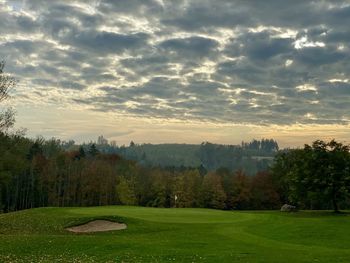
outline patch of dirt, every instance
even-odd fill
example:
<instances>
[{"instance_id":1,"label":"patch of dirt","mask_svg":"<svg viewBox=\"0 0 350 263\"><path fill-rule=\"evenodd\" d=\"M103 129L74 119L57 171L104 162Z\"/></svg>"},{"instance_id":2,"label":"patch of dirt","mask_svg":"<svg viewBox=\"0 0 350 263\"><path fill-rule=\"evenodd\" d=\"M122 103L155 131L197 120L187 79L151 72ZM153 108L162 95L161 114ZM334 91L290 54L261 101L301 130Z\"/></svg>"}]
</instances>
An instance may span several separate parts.
<instances>
[{"instance_id":1,"label":"patch of dirt","mask_svg":"<svg viewBox=\"0 0 350 263\"><path fill-rule=\"evenodd\" d=\"M95 220L89 222L85 224L67 228L65 229L71 232L78 233L83 233L100 232L116 230L122 230L127 228L127 225L123 223L119 223L106 220Z\"/></svg>"}]
</instances>

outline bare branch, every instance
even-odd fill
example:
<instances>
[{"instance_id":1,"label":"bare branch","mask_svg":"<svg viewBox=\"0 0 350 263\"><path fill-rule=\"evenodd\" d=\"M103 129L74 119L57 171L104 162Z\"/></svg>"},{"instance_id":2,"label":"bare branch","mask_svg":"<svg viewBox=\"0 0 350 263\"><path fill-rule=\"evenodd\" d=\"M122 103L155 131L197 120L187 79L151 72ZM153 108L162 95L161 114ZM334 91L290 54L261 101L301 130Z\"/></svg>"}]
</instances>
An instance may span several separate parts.
<instances>
[{"instance_id":1,"label":"bare branch","mask_svg":"<svg viewBox=\"0 0 350 263\"><path fill-rule=\"evenodd\" d=\"M3 70L4 70L5 63L4 61L0 61L0 103L5 100L9 98L9 94L10 90L16 86L17 82L15 78L11 76L5 74ZM5 131L9 128L13 126L15 120L14 116L15 114L13 110L9 108L3 111L0 111L0 132Z\"/></svg>"},{"instance_id":2,"label":"bare branch","mask_svg":"<svg viewBox=\"0 0 350 263\"><path fill-rule=\"evenodd\" d=\"M9 98L9 94L10 90L16 86L17 82L17 80L13 77L5 74L3 71L5 64L4 60L3 62L2 60L0 63L0 102L1 102Z\"/></svg>"}]
</instances>

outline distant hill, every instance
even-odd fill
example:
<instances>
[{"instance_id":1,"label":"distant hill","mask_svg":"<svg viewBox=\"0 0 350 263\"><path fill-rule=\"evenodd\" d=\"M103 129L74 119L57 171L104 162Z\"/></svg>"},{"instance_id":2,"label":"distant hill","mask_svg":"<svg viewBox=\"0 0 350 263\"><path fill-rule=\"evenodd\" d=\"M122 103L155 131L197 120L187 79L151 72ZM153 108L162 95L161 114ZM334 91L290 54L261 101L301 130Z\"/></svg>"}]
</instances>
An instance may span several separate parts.
<instances>
[{"instance_id":1,"label":"distant hill","mask_svg":"<svg viewBox=\"0 0 350 263\"><path fill-rule=\"evenodd\" d=\"M135 161L142 165L151 166L158 166L179 169L182 167L201 167L209 171L215 170L221 168L226 168L230 170L242 170L249 174L254 174L259 171L266 170L273 160L274 155L279 149L278 144L275 140L271 139L254 140L248 143L242 141L241 145L228 145L214 144L207 142L198 145L196 144L136 144L131 142L129 146L119 146L108 144L108 141L99 139L97 146L98 150L105 153L116 153L127 159ZM84 144L83 147L89 147L90 144Z\"/></svg>"}]
</instances>

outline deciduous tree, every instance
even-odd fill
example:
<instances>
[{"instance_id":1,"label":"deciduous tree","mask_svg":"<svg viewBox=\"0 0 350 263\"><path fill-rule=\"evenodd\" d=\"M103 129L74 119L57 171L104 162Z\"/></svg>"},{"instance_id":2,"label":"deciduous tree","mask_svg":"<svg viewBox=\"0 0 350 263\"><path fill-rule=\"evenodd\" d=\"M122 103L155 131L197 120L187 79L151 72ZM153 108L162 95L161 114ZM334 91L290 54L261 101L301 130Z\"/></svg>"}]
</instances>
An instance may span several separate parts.
<instances>
[{"instance_id":1,"label":"deciduous tree","mask_svg":"<svg viewBox=\"0 0 350 263\"><path fill-rule=\"evenodd\" d=\"M279 154L276 158L272 170L275 176L281 178L280 181L285 184L285 189L287 193L289 200L293 202L306 203L311 203L316 196L319 200L332 203L334 211L338 213L339 207L339 202L349 196L350 178L350 147L334 140L327 142L320 140L316 140L311 146L307 145L302 149L292 150Z\"/></svg>"}]
</instances>

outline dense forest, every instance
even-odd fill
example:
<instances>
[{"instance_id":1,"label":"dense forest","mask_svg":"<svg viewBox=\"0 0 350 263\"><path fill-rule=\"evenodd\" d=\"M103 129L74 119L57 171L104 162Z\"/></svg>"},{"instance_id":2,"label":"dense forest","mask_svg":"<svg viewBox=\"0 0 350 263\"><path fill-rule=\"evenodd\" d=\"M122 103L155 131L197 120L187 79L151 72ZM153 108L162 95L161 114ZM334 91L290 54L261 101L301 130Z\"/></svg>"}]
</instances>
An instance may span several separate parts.
<instances>
[{"instance_id":1,"label":"dense forest","mask_svg":"<svg viewBox=\"0 0 350 263\"><path fill-rule=\"evenodd\" d=\"M321 209L344 208L349 206L348 190L350 185L350 159L349 148L333 141L328 144L319 141L305 148L278 152L271 169L259 172L253 176L249 176L241 170L233 171L226 168L220 168L214 171L208 171L202 166L196 168L176 167L154 167L144 166L132 160L127 160L119 155L101 153L93 143L85 150L82 146L78 150L66 151L62 142L54 139L48 140L41 139L31 140L18 133L12 134L0 133L0 208L4 212L42 206L87 206L121 204L160 207L203 207L221 209L277 209L284 203L293 203L300 208Z\"/></svg>"},{"instance_id":2,"label":"dense forest","mask_svg":"<svg viewBox=\"0 0 350 263\"><path fill-rule=\"evenodd\" d=\"M268 173L262 171L255 176L247 176L241 171L232 172L228 169L224 168L211 172L202 167L195 168L173 167L164 168L143 166L131 160L127 160L116 154L101 153L93 143L86 151L82 146L77 150L70 151L64 150L60 141L55 139L49 140L40 139L34 140L27 139L20 134L7 135L1 132L0 137L0 151L3 153L0 158L0 175L1 197L0 202L2 211L10 211L41 206L79 206L120 204L162 207L206 207L222 209L270 209L279 207L280 203L279 195L275 190L272 179Z\"/></svg>"}]
</instances>

